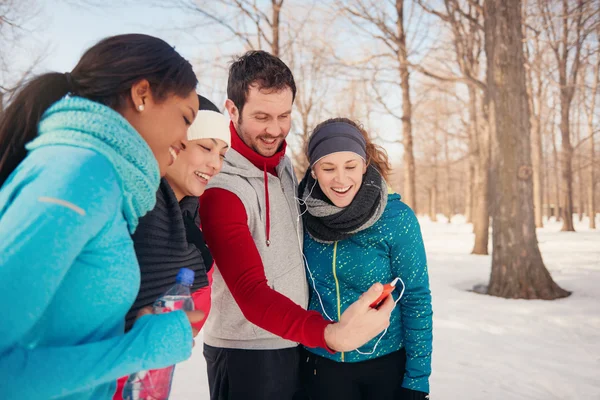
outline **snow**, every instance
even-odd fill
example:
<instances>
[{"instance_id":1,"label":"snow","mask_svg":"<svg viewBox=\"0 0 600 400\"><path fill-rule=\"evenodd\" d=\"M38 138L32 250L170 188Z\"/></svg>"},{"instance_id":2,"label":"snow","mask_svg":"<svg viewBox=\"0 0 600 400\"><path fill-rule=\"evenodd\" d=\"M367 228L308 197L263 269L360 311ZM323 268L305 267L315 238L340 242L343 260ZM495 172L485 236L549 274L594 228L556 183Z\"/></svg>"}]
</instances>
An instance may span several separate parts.
<instances>
[{"instance_id":1,"label":"snow","mask_svg":"<svg viewBox=\"0 0 600 400\"><path fill-rule=\"evenodd\" d=\"M576 232L559 232L562 224L547 220L545 227L538 230L538 238L545 263L557 283L562 287L573 292L569 298L553 301L533 301L500 299L467 291L477 284L487 284L490 273L491 257L469 255L473 244L472 227L464 222L463 217L455 217L450 225L440 215L440 222L434 223L424 218L421 224L428 255L434 314L434 338L433 373L430 381L432 398L437 400L474 399L499 400L542 399L547 400L600 399L600 231L589 231L587 219L576 223ZM209 399L206 371L200 333L191 359L177 367L172 400L196 400Z\"/></svg>"}]
</instances>

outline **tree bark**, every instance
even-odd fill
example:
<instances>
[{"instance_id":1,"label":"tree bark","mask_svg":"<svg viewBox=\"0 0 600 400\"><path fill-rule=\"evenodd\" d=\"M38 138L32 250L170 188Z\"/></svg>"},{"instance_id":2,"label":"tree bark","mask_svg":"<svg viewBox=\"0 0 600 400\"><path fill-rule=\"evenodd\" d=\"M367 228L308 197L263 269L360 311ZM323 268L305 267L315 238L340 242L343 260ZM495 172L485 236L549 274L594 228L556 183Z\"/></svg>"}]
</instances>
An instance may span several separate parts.
<instances>
[{"instance_id":1,"label":"tree bark","mask_svg":"<svg viewBox=\"0 0 600 400\"><path fill-rule=\"evenodd\" d=\"M283 0L272 0L272 38L271 51L274 56L279 57L280 55L280 39L279 41L280 33L280 19L281 11Z\"/></svg>"},{"instance_id":2,"label":"tree bark","mask_svg":"<svg viewBox=\"0 0 600 400\"><path fill-rule=\"evenodd\" d=\"M438 192L437 188L438 184L438 132L436 127L434 131L433 166L433 180L432 185L430 189L430 199L429 210L430 220L433 222L437 222L437 208L438 210L437 202Z\"/></svg>"},{"instance_id":3,"label":"tree bark","mask_svg":"<svg viewBox=\"0 0 600 400\"><path fill-rule=\"evenodd\" d=\"M470 156L475 167L473 171L473 201L472 205L473 215L473 230L475 237L472 254L483 255L488 255L489 235L489 158L489 131L480 127L477 111L477 90L472 84L469 88L471 125L473 126L472 149Z\"/></svg>"},{"instance_id":4,"label":"tree bark","mask_svg":"<svg viewBox=\"0 0 600 400\"><path fill-rule=\"evenodd\" d=\"M452 218L453 214L452 189L452 185L451 178L452 180L450 165L448 132L444 132L444 148L445 162L447 166L446 171L446 188L445 186L446 194L446 214L448 223L451 223Z\"/></svg>"},{"instance_id":5,"label":"tree bark","mask_svg":"<svg viewBox=\"0 0 600 400\"><path fill-rule=\"evenodd\" d=\"M536 227L543 227L543 156L541 135L543 102L543 93L541 76L542 72L539 63L536 62L536 81L533 80L532 67L529 68L528 73L529 82L528 89L528 95L531 112L531 133L533 180L534 203L535 221ZM535 48L535 58L539 57L540 50L539 47L539 38L536 37Z\"/></svg>"},{"instance_id":6,"label":"tree bark","mask_svg":"<svg viewBox=\"0 0 600 400\"><path fill-rule=\"evenodd\" d=\"M431 221L433 222L437 222L437 190L435 186L435 185L429 188L429 216Z\"/></svg>"},{"instance_id":7,"label":"tree bark","mask_svg":"<svg viewBox=\"0 0 600 400\"><path fill-rule=\"evenodd\" d=\"M544 189L545 205L545 216L548 221L552 214L551 204L550 189L550 174L549 161L549 157L544 157L544 169L545 173L543 174L544 178L544 183L545 191Z\"/></svg>"},{"instance_id":8,"label":"tree bark","mask_svg":"<svg viewBox=\"0 0 600 400\"><path fill-rule=\"evenodd\" d=\"M573 173L572 169L573 149L570 138L570 101L567 94L561 92L561 120L560 124L561 136L561 155L560 159L561 169L561 177L563 193L562 202L562 215L563 225L561 231L575 231L573 221Z\"/></svg>"},{"instance_id":9,"label":"tree bark","mask_svg":"<svg viewBox=\"0 0 600 400\"><path fill-rule=\"evenodd\" d=\"M580 155L574 154L574 161L576 161L577 181L577 210L579 222L583 220L584 215L585 201L586 201L585 190L583 186L583 181L582 160ZM576 123L575 127L576 143L580 143L581 139L581 107L585 107L584 100L581 95L581 101L576 110Z\"/></svg>"},{"instance_id":10,"label":"tree bark","mask_svg":"<svg viewBox=\"0 0 600 400\"><path fill-rule=\"evenodd\" d=\"M472 213L473 205L473 179L475 166L472 162L470 155L467 162L467 169L465 197L465 218L467 223L473 223L473 211Z\"/></svg>"},{"instance_id":11,"label":"tree bark","mask_svg":"<svg viewBox=\"0 0 600 400\"><path fill-rule=\"evenodd\" d=\"M489 114L492 145L494 182L493 233L492 269L488 294L508 298L543 299L554 299L567 296L571 293L560 288L552 279L544 265L537 241L534 217L529 110L527 97L521 24L521 0L486 0L484 5L485 19L485 47L487 59L487 81L489 100Z\"/></svg>"},{"instance_id":12,"label":"tree bark","mask_svg":"<svg viewBox=\"0 0 600 400\"><path fill-rule=\"evenodd\" d=\"M555 191L555 204L554 215L557 222L561 221L562 212L561 205L561 198L560 194L561 190L560 179L560 165L556 143L555 125L554 120L552 120L551 131L551 136L553 152Z\"/></svg>"},{"instance_id":13,"label":"tree bark","mask_svg":"<svg viewBox=\"0 0 600 400\"><path fill-rule=\"evenodd\" d=\"M398 68L402 93L402 107L403 113L402 117L403 139L403 161L404 187L403 200L415 213L418 212L416 192L416 181L415 177L416 171L413 143L412 126L412 106L410 94L410 73L408 67L408 59L404 26L404 0L396 0L396 6L397 18L396 22L397 36L397 52Z\"/></svg>"},{"instance_id":14,"label":"tree bark","mask_svg":"<svg viewBox=\"0 0 600 400\"><path fill-rule=\"evenodd\" d=\"M594 148L593 127L593 117L588 118L588 131L591 137L590 140L590 149L589 151L590 163L588 179L588 205L589 227L591 229L596 229L595 216L596 218L595 199L595 152Z\"/></svg>"},{"instance_id":15,"label":"tree bark","mask_svg":"<svg viewBox=\"0 0 600 400\"><path fill-rule=\"evenodd\" d=\"M594 113L596 106L596 99L598 94L598 90L600 78L600 43L599 43L596 55L597 61L593 75L593 81L591 91L591 99L589 111L587 114L587 134L590 138L589 151L590 165L588 173L588 189L587 187L589 226L590 229L596 229L595 216L596 218L595 197L595 157L594 122ZM600 41L600 24L597 29L597 40Z\"/></svg>"}]
</instances>

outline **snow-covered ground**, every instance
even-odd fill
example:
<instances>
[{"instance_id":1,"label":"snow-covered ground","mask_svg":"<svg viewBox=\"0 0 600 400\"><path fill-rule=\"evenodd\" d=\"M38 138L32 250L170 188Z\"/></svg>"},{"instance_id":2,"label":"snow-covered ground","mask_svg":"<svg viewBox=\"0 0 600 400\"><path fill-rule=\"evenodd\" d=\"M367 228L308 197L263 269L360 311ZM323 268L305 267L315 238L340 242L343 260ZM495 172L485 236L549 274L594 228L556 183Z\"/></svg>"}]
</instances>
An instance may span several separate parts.
<instances>
[{"instance_id":1,"label":"snow-covered ground","mask_svg":"<svg viewBox=\"0 0 600 400\"><path fill-rule=\"evenodd\" d=\"M433 223L426 219L420 220L428 254L434 313L434 347L431 386L432 399L443 400L469 399L502 400L549 400L600 399L600 232L587 230L587 220L576 224L577 233L559 232L561 225L553 221L547 222L544 228L537 231L544 260L554 279L560 286L574 292L569 298L555 301L508 300L467 292L476 284L488 284L491 261L489 256L474 256L469 254L473 243L472 228L457 216L451 225L444 222ZM209 398L201 340L199 336L191 359L177 367L172 400L200 400Z\"/></svg>"}]
</instances>

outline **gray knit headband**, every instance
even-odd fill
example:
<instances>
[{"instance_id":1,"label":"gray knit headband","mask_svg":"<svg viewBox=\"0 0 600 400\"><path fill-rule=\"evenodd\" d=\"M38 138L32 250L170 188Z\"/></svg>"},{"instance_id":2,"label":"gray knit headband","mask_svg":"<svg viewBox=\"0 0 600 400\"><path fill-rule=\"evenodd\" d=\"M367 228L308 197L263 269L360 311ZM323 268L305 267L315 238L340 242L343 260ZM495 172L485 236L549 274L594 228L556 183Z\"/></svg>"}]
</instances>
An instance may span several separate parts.
<instances>
[{"instance_id":1,"label":"gray knit headband","mask_svg":"<svg viewBox=\"0 0 600 400\"><path fill-rule=\"evenodd\" d=\"M318 161L329 154L346 151L355 153L366 160L366 141L360 131L354 126L345 122L335 122L322 127L311 136L308 147L308 155L309 163L311 167Z\"/></svg>"}]
</instances>

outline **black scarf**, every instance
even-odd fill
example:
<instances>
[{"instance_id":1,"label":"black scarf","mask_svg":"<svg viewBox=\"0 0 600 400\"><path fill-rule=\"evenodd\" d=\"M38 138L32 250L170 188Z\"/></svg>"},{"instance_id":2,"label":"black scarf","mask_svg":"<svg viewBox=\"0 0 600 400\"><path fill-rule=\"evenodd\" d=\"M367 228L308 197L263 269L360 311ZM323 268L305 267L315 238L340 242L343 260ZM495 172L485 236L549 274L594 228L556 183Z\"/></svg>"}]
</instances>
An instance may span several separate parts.
<instances>
[{"instance_id":1,"label":"black scarf","mask_svg":"<svg viewBox=\"0 0 600 400\"><path fill-rule=\"evenodd\" d=\"M328 243L343 240L373 225L379 218L383 212L387 203L387 184L375 167L369 165L363 177L361 186L350 205L344 208L340 208L334 205L322 191L319 185L308 170L299 185L299 193L302 200L301 205L304 227L313 238L319 242Z\"/></svg>"},{"instance_id":2,"label":"black scarf","mask_svg":"<svg viewBox=\"0 0 600 400\"><path fill-rule=\"evenodd\" d=\"M176 276L180 268L188 268L194 270L195 276L192 292L208 285L207 271L211 268L213 260L207 247L200 229L198 212L199 202L197 197L185 197L179 202L167 181L163 178L156 196L157 200L155 208L139 220L138 228L132 236L141 274L141 286L137 297L126 317L126 330L130 329L134 322L137 312L142 308L153 304L156 299L174 285Z\"/></svg>"}]
</instances>

